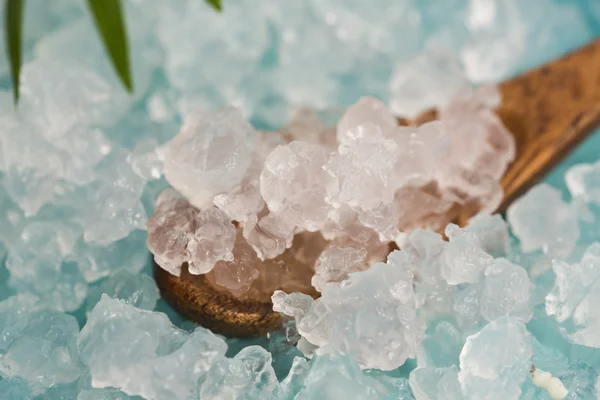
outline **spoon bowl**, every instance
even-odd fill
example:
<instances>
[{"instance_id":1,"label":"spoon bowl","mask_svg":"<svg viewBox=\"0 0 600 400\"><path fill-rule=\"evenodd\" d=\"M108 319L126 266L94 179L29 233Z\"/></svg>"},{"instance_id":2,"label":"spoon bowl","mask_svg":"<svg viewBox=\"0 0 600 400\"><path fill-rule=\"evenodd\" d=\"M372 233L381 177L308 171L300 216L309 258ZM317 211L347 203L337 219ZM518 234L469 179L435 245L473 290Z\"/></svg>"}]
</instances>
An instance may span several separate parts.
<instances>
[{"instance_id":1,"label":"spoon bowl","mask_svg":"<svg viewBox=\"0 0 600 400\"><path fill-rule=\"evenodd\" d=\"M588 45L549 63L499 84L503 102L497 112L503 122L515 136L517 152L515 160L509 167L501 182L505 194L497 212L504 212L511 203L541 179L600 124L600 39ZM162 295L171 306L187 318L217 333L232 337L257 337L279 328L281 324L281 315L273 311L270 300L241 300L216 289L204 277L188 274L185 264L181 277L173 276L154 263L155 278ZM462 225L479 210L461 209L457 216L457 222ZM417 124L435 119L436 110L429 110L412 122ZM411 121L399 121L406 124Z\"/></svg>"}]
</instances>

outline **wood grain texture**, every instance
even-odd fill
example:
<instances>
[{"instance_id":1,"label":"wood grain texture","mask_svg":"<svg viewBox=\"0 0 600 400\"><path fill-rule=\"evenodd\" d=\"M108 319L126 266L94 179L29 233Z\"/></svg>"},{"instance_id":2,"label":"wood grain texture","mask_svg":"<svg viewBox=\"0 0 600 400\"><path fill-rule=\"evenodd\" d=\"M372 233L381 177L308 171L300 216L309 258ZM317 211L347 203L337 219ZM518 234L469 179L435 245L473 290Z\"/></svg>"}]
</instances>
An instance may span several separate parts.
<instances>
[{"instance_id":1,"label":"wood grain texture","mask_svg":"<svg viewBox=\"0 0 600 400\"><path fill-rule=\"evenodd\" d=\"M503 212L509 204L538 181L584 139L600 122L600 39L560 59L501 83L502 103L498 112L502 120L515 136L517 147L516 159L510 166L501 183L506 193L498 211ZM190 275L185 267L181 277L175 277L155 265L155 278L164 298L182 315L218 333L233 337L251 337L264 335L269 331L277 329L281 323L281 316L273 311L271 302L242 301L214 289L201 277ZM433 109L412 122L419 124L435 118L437 113ZM476 210L464 210L459 220L464 221Z\"/></svg>"},{"instance_id":2,"label":"wood grain texture","mask_svg":"<svg viewBox=\"0 0 600 400\"><path fill-rule=\"evenodd\" d=\"M272 302L242 301L232 296L216 290L201 275L197 276L189 274L186 263L182 269L181 277L174 276L160 267L153 261L154 276L162 296L170 305L184 317L209 329L214 332L231 337L257 337L279 328L281 324L281 315L272 311Z\"/></svg>"},{"instance_id":3,"label":"wood grain texture","mask_svg":"<svg viewBox=\"0 0 600 400\"><path fill-rule=\"evenodd\" d=\"M517 155L502 180L504 191L504 198L499 208L500 213L505 211L509 204L538 181L556 165L600 124L600 38L586 46L564 57L509 80L499 85L502 96L502 103L498 112L503 122L514 135L517 143Z\"/></svg>"}]
</instances>

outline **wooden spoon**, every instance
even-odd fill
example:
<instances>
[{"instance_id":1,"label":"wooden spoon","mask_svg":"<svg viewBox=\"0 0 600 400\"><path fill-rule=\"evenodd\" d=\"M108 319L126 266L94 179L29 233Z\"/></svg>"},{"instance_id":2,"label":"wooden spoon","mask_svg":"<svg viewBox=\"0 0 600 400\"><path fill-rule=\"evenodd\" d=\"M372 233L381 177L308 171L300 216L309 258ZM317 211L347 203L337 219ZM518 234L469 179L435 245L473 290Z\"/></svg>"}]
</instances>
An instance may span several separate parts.
<instances>
[{"instance_id":1,"label":"wooden spoon","mask_svg":"<svg viewBox=\"0 0 600 400\"><path fill-rule=\"evenodd\" d=\"M511 164L502 180L505 196L497 211L504 212L508 205L543 177L600 124L600 39L561 58L499 84L502 97L501 106L497 112L504 123L514 135L517 143L517 153L515 161ZM272 303L267 299L260 301L240 300L216 289L201 276L190 275L185 267L181 277L172 276L154 263L155 278L163 296L170 305L185 317L218 333L233 337L250 337L263 335L281 326L281 315L272 311ZM419 119L420 123L429 120L435 113L427 112ZM465 210L461 216L463 221L472 215L473 210Z\"/></svg>"}]
</instances>

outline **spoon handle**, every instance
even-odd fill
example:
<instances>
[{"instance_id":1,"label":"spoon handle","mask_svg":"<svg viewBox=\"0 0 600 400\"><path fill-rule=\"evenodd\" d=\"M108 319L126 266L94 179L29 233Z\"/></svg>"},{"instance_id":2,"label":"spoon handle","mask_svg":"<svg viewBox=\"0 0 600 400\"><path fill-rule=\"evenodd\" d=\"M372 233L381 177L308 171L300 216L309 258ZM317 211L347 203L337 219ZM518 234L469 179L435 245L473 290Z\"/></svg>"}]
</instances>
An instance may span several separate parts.
<instances>
[{"instance_id":1,"label":"spoon handle","mask_svg":"<svg viewBox=\"0 0 600 400\"><path fill-rule=\"evenodd\" d=\"M503 212L512 202L538 181L556 165L600 124L600 38L593 42L561 58L508 80L499 85L502 96L502 101L498 112L503 122L515 136L517 152L515 160L509 167L502 180L505 195L498 211Z\"/></svg>"}]
</instances>

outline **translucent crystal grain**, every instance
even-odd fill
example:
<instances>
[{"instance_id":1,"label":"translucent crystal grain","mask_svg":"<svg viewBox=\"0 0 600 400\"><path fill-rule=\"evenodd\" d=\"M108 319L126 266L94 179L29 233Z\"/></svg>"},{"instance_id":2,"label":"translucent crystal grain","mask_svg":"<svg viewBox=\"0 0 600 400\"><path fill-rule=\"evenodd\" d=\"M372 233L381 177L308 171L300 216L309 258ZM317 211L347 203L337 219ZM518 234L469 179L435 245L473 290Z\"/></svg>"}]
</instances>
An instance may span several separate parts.
<instances>
[{"instance_id":1,"label":"translucent crystal grain","mask_svg":"<svg viewBox=\"0 0 600 400\"><path fill-rule=\"evenodd\" d=\"M532 348L530 342L530 335L522 322L511 317L502 317L485 326L481 331L468 337L460 356L460 370L458 378L465 398L470 399L482 399L497 400L512 398L518 398L521 393L521 384L527 378L531 364Z\"/></svg>"},{"instance_id":2,"label":"translucent crystal grain","mask_svg":"<svg viewBox=\"0 0 600 400\"><path fill-rule=\"evenodd\" d=\"M341 0L337 0L324 3L315 3L315 12L333 28L336 35L342 43L364 43L385 54L410 54L416 49L424 34L421 20L406 12L406 4L389 1L383 2L381 7L370 7L364 4L354 4ZM333 53L330 57L341 50L335 50L338 46L333 45L329 50ZM399 36L408 38L400 44L396 39ZM335 14L335 18L330 17Z\"/></svg>"},{"instance_id":3,"label":"translucent crystal grain","mask_svg":"<svg viewBox=\"0 0 600 400\"><path fill-rule=\"evenodd\" d=\"M529 308L530 292L533 286L529 279L527 271L522 267L514 264L504 259L496 259L491 265L487 267L484 273L484 285L480 301L481 313L487 321L492 321L504 315L510 315L519 319L524 322L528 322L533 314Z\"/></svg>"},{"instance_id":4,"label":"translucent crystal grain","mask_svg":"<svg viewBox=\"0 0 600 400\"><path fill-rule=\"evenodd\" d=\"M84 122L77 124L68 116L68 131L60 133L59 137L47 138L46 125L38 120L40 115L28 116L28 111L14 112L10 105L10 96L8 92L0 92L0 108L9 111L0 116L0 126L2 146L2 168L4 172L3 186L27 216L34 216L44 204L55 201L60 194L66 190L69 182L84 186L95 179L94 165L111 151L112 146L100 129L88 126ZM83 87L86 83L80 83L76 81L69 84ZM30 101L42 103L42 109L45 100L35 99ZM61 121L59 114L56 120ZM49 68L50 73L56 72ZM18 135L11 134L18 131ZM86 107L85 103L80 106ZM41 123L37 126L36 121Z\"/></svg>"},{"instance_id":5,"label":"translucent crystal grain","mask_svg":"<svg viewBox=\"0 0 600 400\"><path fill-rule=\"evenodd\" d=\"M443 260L442 256L447 246L447 242L445 242L440 234L429 230L421 229L416 229L408 235L402 244L402 249L413 258L412 266L417 282L435 283L441 281L441 268Z\"/></svg>"},{"instance_id":6,"label":"translucent crystal grain","mask_svg":"<svg viewBox=\"0 0 600 400\"><path fill-rule=\"evenodd\" d=\"M198 211L194 208L185 200L177 197L175 191L164 191L157 201L155 214L148 220L147 228L148 232L148 248L154 255L155 261L164 269L175 275L179 275L181 270L181 264L189 259L187 248L190 238L194 231Z\"/></svg>"},{"instance_id":7,"label":"translucent crystal grain","mask_svg":"<svg viewBox=\"0 0 600 400\"><path fill-rule=\"evenodd\" d=\"M157 202L157 210L148 223L148 247L153 252L156 262L170 272L176 275L180 275L181 265L188 261L190 274L199 274L209 272L218 261L233 261L232 251L234 246L236 235L236 229L227 215L218 208L212 207L199 212L185 200L178 198L176 194L167 190Z\"/></svg>"},{"instance_id":8,"label":"translucent crystal grain","mask_svg":"<svg viewBox=\"0 0 600 400\"><path fill-rule=\"evenodd\" d=\"M127 161L128 152L113 152L106 157L94 168L99 178L85 189L85 204L80 204L81 221L84 228L84 239L88 242L104 245L125 238L132 230L145 228L147 219L146 213L140 200L146 181L138 176Z\"/></svg>"},{"instance_id":9,"label":"translucent crystal grain","mask_svg":"<svg viewBox=\"0 0 600 400\"><path fill-rule=\"evenodd\" d=\"M198 111L188 116L178 134L168 145L165 157L165 176L168 182L188 199L192 205L200 209L207 208L216 195L231 190L241 182L250 164L252 156L252 149L249 140L255 133L250 124L246 122L239 111L234 108L225 108L214 114L208 114Z\"/></svg>"},{"instance_id":10,"label":"translucent crystal grain","mask_svg":"<svg viewBox=\"0 0 600 400\"><path fill-rule=\"evenodd\" d=\"M568 370L558 376L569 393L567 399L593 399L597 391L596 383L599 375L594 368L582 361L578 361L569 366Z\"/></svg>"},{"instance_id":11,"label":"translucent crystal grain","mask_svg":"<svg viewBox=\"0 0 600 400\"><path fill-rule=\"evenodd\" d=\"M0 380L0 400L29 400L33 398L30 390L26 382L22 379L17 377L18 378L9 378Z\"/></svg>"},{"instance_id":12,"label":"translucent crystal grain","mask_svg":"<svg viewBox=\"0 0 600 400\"><path fill-rule=\"evenodd\" d=\"M142 400L142 398L138 396L130 396L117 389L113 388L108 388L106 389L85 389L80 392L77 396L77 400Z\"/></svg>"},{"instance_id":13,"label":"translucent crystal grain","mask_svg":"<svg viewBox=\"0 0 600 400\"><path fill-rule=\"evenodd\" d=\"M417 355L418 363L419 367L450 367L454 365L458 365L458 358L463 345L463 335L456 325L446 320L439 320L428 324L428 329L422 341L422 346Z\"/></svg>"},{"instance_id":14,"label":"translucent crystal grain","mask_svg":"<svg viewBox=\"0 0 600 400\"><path fill-rule=\"evenodd\" d=\"M202 384L200 392L200 398L209 400L226 399L239 399L258 400L263 399L271 394L279 382L271 365L272 355L260 346L248 346L243 349L231 359L224 359L210 370Z\"/></svg>"},{"instance_id":15,"label":"translucent crystal grain","mask_svg":"<svg viewBox=\"0 0 600 400\"><path fill-rule=\"evenodd\" d=\"M187 245L187 249L189 254L189 271L193 274L202 274L210 271L218 261L233 261L233 256L232 252L236 236L236 229L226 214L217 208L213 207L198 213L194 222L197 227Z\"/></svg>"},{"instance_id":16,"label":"translucent crystal grain","mask_svg":"<svg viewBox=\"0 0 600 400\"><path fill-rule=\"evenodd\" d=\"M533 188L510 206L507 212L507 218L513 232L519 240L523 251L528 252L540 250L549 255L559 257L567 257L574 248L580 233L575 208L561 200L561 192L546 184L540 184Z\"/></svg>"},{"instance_id":17,"label":"translucent crystal grain","mask_svg":"<svg viewBox=\"0 0 600 400\"><path fill-rule=\"evenodd\" d=\"M332 282L338 283L346 279L349 273L356 272L366 269L367 252L365 249L343 248L336 246L331 246L321 253L315 264L315 273L311 281L314 288L321 292L326 284Z\"/></svg>"},{"instance_id":18,"label":"translucent crystal grain","mask_svg":"<svg viewBox=\"0 0 600 400\"><path fill-rule=\"evenodd\" d=\"M454 294L454 288L445 281L442 275L442 269L443 257L447 244L439 234L428 230L416 229L403 239L398 245L412 258L411 268L415 278L414 286L417 306L425 317L433 319L437 317L451 313Z\"/></svg>"},{"instance_id":19,"label":"translucent crystal grain","mask_svg":"<svg viewBox=\"0 0 600 400\"><path fill-rule=\"evenodd\" d=\"M581 199L586 202L600 203L600 163L596 163L592 164L577 164L570 167L565 174L565 181L568 189L572 197L576 199Z\"/></svg>"},{"instance_id":20,"label":"translucent crystal grain","mask_svg":"<svg viewBox=\"0 0 600 400\"><path fill-rule=\"evenodd\" d=\"M75 248L73 258L82 274L87 282L94 282L117 272L121 270L131 272L138 272L143 268L147 261L146 232L140 230L136 230L123 239L111 243L105 246L87 243L79 241Z\"/></svg>"},{"instance_id":21,"label":"translucent crystal grain","mask_svg":"<svg viewBox=\"0 0 600 400\"><path fill-rule=\"evenodd\" d=\"M5 247L10 247L17 241L24 226L30 221L27 221L23 213L17 204L13 201L5 190L0 190L0 222L4 228L0 232L0 239L4 244Z\"/></svg>"},{"instance_id":22,"label":"translucent crystal grain","mask_svg":"<svg viewBox=\"0 0 600 400\"><path fill-rule=\"evenodd\" d=\"M214 21L213 10L193 2L185 3L177 7L161 2L157 5L156 16L155 34L165 50L164 69L172 87L183 91L192 92L208 88L221 96L226 96L225 87L232 89L237 87L245 76L254 76L257 72L257 66L269 40L266 15L271 14L276 10L256 7L250 2L243 1L228 9L224 9L220 20ZM250 18L255 22L255 26L236 23L245 18ZM212 24L211 32L206 33L204 27L208 24ZM215 99L211 98L206 101L214 105ZM232 96L232 101L237 97Z\"/></svg>"},{"instance_id":23,"label":"translucent crystal grain","mask_svg":"<svg viewBox=\"0 0 600 400\"><path fill-rule=\"evenodd\" d=\"M90 312L100 299L103 293L115 299L120 299L133 306L140 309L153 310L159 297L159 292L153 278L145 274L140 274L127 271L118 271L101 282L99 286L90 288L86 306Z\"/></svg>"},{"instance_id":24,"label":"translucent crystal grain","mask_svg":"<svg viewBox=\"0 0 600 400\"><path fill-rule=\"evenodd\" d=\"M40 309L32 305L28 299L12 298L0 303L0 330L3 334L3 339L0 343L3 348L3 355L0 359L0 375L7 377L19 377L26 381L33 393L38 395L43 393L50 387L60 384L73 382L78 379L82 371L75 342L79 331L79 326L74 317L56 311Z\"/></svg>"},{"instance_id":25,"label":"translucent crystal grain","mask_svg":"<svg viewBox=\"0 0 600 400\"><path fill-rule=\"evenodd\" d=\"M347 110L337 124L337 139L340 144L347 144L358 139L369 139L368 135L381 133L385 136L392 136L397 128L398 122L389 109L379 100L369 97L364 97L350 107ZM379 127L379 132L370 130L369 126L375 127Z\"/></svg>"},{"instance_id":26,"label":"translucent crystal grain","mask_svg":"<svg viewBox=\"0 0 600 400\"><path fill-rule=\"evenodd\" d=\"M462 283L476 283L480 278L481 272L492 263L493 257L484 251L481 246L477 236L467 230L463 230L453 224L447 226L445 233L449 238L449 243L443 255L444 261L442 265L442 275L448 283L454 285Z\"/></svg>"},{"instance_id":27,"label":"translucent crystal grain","mask_svg":"<svg viewBox=\"0 0 600 400\"><path fill-rule=\"evenodd\" d=\"M600 346L600 336L598 332L600 321L600 316L596 311L594 304L600 300L599 294L600 284L600 243L594 243L588 247L581 259L578 263L569 264L563 261L554 261L552 267L556 277L554 286L546 298L545 306L547 314L553 316L560 323L566 324L567 329L565 333L569 338L571 342L587 346L596 347Z\"/></svg>"},{"instance_id":28,"label":"translucent crystal grain","mask_svg":"<svg viewBox=\"0 0 600 400\"><path fill-rule=\"evenodd\" d=\"M213 200L214 205L226 213L230 219L241 222L260 212L264 208L265 204L260 192L260 175L263 165L263 161L257 154L252 159L251 163L242 180L236 188L229 192L216 195Z\"/></svg>"},{"instance_id":29,"label":"translucent crystal grain","mask_svg":"<svg viewBox=\"0 0 600 400\"><path fill-rule=\"evenodd\" d=\"M35 168L31 166L9 166L5 171L3 182L3 187L24 212L28 216L35 215L43 205L52 202L55 198L55 187L57 178L48 172L40 172ZM40 153L44 153L43 149Z\"/></svg>"},{"instance_id":30,"label":"translucent crystal grain","mask_svg":"<svg viewBox=\"0 0 600 400\"><path fill-rule=\"evenodd\" d=\"M152 137L148 139L139 141L132 152L127 158L128 163L130 164L132 169L141 179L146 180L160 179L163 174L163 167L165 150L163 146L159 145L158 141Z\"/></svg>"},{"instance_id":31,"label":"translucent crystal grain","mask_svg":"<svg viewBox=\"0 0 600 400\"><path fill-rule=\"evenodd\" d=\"M42 133L46 139L55 139L67 134L72 130L80 126L88 126L96 124L108 124L116 119L126 108L127 98L118 88L111 85L93 70L78 64L65 63L56 60L39 60L25 65L22 72L21 103L24 112L32 116L34 123L43 127ZM65 74L66 69L69 73ZM66 95L57 95L61 93Z\"/></svg>"},{"instance_id":32,"label":"translucent crystal grain","mask_svg":"<svg viewBox=\"0 0 600 400\"><path fill-rule=\"evenodd\" d=\"M310 108L300 108L293 116L290 121L279 130L280 136L289 142L296 141L300 141L315 145L323 146L330 149L334 149L337 147L336 128L331 126L314 110ZM271 140L276 140L275 135L271 134Z\"/></svg>"},{"instance_id":33,"label":"translucent crystal grain","mask_svg":"<svg viewBox=\"0 0 600 400\"><path fill-rule=\"evenodd\" d=\"M75 381L75 382L67 384L62 384L56 385L48 389L44 394L42 398L44 400L53 400L72 399L76 399L80 390L79 381Z\"/></svg>"},{"instance_id":34,"label":"translucent crystal grain","mask_svg":"<svg viewBox=\"0 0 600 400\"><path fill-rule=\"evenodd\" d=\"M450 367L440 368L427 367L425 368L418 368L411 371L409 380L411 388L417 400L462 400L464 399L458 379L458 370L455 365Z\"/></svg>"},{"instance_id":35,"label":"translucent crystal grain","mask_svg":"<svg viewBox=\"0 0 600 400\"><path fill-rule=\"evenodd\" d=\"M448 150L449 140L448 135L443 124L439 121L432 121L423 124L417 127L396 127L392 137L398 146L398 160L394 168L396 175L391 179L397 187L421 187L431 183L435 178L435 173L439 168L443 168L441 162L446 155Z\"/></svg>"},{"instance_id":36,"label":"translucent crystal grain","mask_svg":"<svg viewBox=\"0 0 600 400\"><path fill-rule=\"evenodd\" d=\"M311 296L301 293L293 293L287 294L280 290L276 290L271 298L273 305L273 310L295 318L298 321L302 319L308 313L312 306L314 300Z\"/></svg>"},{"instance_id":37,"label":"translucent crystal grain","mask_svg":"<svg viewBox=\"0 0 600 400\"><path fill-rule=\"evenodd\" d=\"M39 308L39 298L30 294L25 295L21 295L9 297L0 302L0 351L5 352L12 343L15 340L20 336L22 331L26 328L29 321L31 311Z\"/></svg>"},{"instance_id":38,"label":"translucent crystal grain","mask_svg":"<svg viewBox=\"0 0 600 400\"><path fill-rule=\"evenodd\" d=\"M309 365L306 359L302 357L295 357L286 378L282 380L273 393L274 400L281 400L294 399L304 386L304 378L308 375Z\"/></svg>"},{"instance_id":39,"label":"translucent crystal grain","mask_svg":"<svg viewBox=\"0 0 600 400\"><path fill-rule=\"evenodd\" d=\"M376 263L368 270L351 274L344 285L325 285L321 297L312 303L309 310L305 310L307 303L301 303L289 309L280 308L281 299L274 299L275 309L296 317L298 331L308 342L319 347L316 354L324 354L332 351L352 355L363 368L375 368L390 370L402 365L408 357L414 356L424 333L424 324L417 313L412 285L413 277L408 256L400 252L393 252L388 259L388 263ZM279 296L287 297L279 293L275 294ZM381 345L385 341L387 346Z\"/></svg>"},{"instance_id":40,"label":"translucent crystal grain","mask_svg":"<svg viewBox=\"0 0 600 400\"><path fill-rule=\"evenodd\" d=\"M481 314L480 301L483 288L482 281L475 284L465 285L460 285L456 290L452 307L455 317L462 329L468 331L468 330L480 327L484 320Z\"/></svg>"},{"instance_id":41,"label":"translucent crystal grain","mask_svg":"<svg viewBox=\"0 0 600 400\"><path fill-rule=\"evenodd\" d=\"M113 167L109 162L102 164L103 159L108 155L120 153L114 144L110 142L105 131L98 128L81 127L72 131L58 139L53 139L50 143L55 147L55 151L63 156L62 173L57 174L57 176L77 185L84 185L89 184L97 180L106 182L103 178L102 173L108 164L108 170ZM117 164L114 167L118 168L121 166Z\"/></svg>"},{"instance_id":42,"label":"translucent crystal grain","mask_svg":"<svg viewBox=\"0 0 600 400\"><path fill-rule=\"evenodd\" d=\"M88 320L77 340L82 362L90 369L93 387L100 388L115 387L130 395L138 395L150 400L168 398L185 400L198 395L198 380L205 375L224 354L227 347L224 341L203 328L198 328L191 333L184 332L173 326L165 314L136 309L122 301L104 295L89 315Z\"/></svg>"},{"instance_id":43,"label":"translucent crystal grain","mask_svg":"<svg viewBox=\"0 0 600 400\"><path fill-rule=\"evenodd\" d=\"M415 400L408 379L404 377L399 377L392 373L388 373L384 371L372 370L366 373L369 377L375 378L382 387L382 392L386 393L385 398L395 398L401 400Z\"/></svg>"},{"instance_id":44,"label":"translucent crystal grain","mask_svg":"<svg viewBox=\"0 0 600 400\"><path fill-rule=\"evenodd\" d=\"M322 398L354 398L358 399L367 398L385 398L386 395L394 395L395 393L384 386L376 379L362 372L359 366L351 357L345 356L340 357L330 356L322 356L316 358L311 364L310 369L303 382L304 386L294 399L303 400L310 400Z\"/></svg>"},{"instance_id":45,"label":"translucent crystal grain","mask_svg":"<svg viewBox=\"0 0 600 400\"><path fill-rule=\"evenodd\" d=\"M324 200L326 187L330 177L323 169L324 164L328 161L329 151L325 148L298 141L295 141L285 146L279 146L267 157L260 179L261 193L270 211L287 220L291 224L310 231L315 231L321 228L327 219L327 215L330 207Z\"/></svg>"},{"instance_id":46,"label":"translucent crystal grain","mask_svg":"<svg viewBox=\"0 0 600 400\"><path fill-rule=\"evenodd\" d=\"M22 281L29 284L35 291L44 292L51 291L58 281L63 260L72 251L77 233L76 228L54 223L37 222L28 224L22 232L18 242L10 249L6 264L7 268L10 272L13 280Z\"/></svg>"},{"instance_id":47,"label":"translucent crystal grain","mask_svg":"<svg viewBox=\"0 0 600 400\"><path fill-rule=\"evenodd\" d=\"M397 115L407 117L416 117L421 112L444 105L463 87L468 83L459 63L451 54L438 46L430 46L413 57L400 63L395 67L390 84L390 107Z\"/></svg>"},{"instance_id":48,"label":"translucent crystal grain","mask_svg":"<svg viewBox=\"0 0 600 400\"><path fill-rule=\"evenodd\" d=\"M338 153L333 155L324 167L333 179L328 188L326 200L334 207L338 207L342 204L346 204L351 207L366 210L371 210L382 204L391 204L396 189L391 182L393 168L398 160L398 147L395 142L384 137L380 127L372 124L364 125L364 131L360 139L339 146ZM379 193L375 198L369 193Z\"/></svg>"},{"instance_id":49,"label":"translucent crystal grain","mask_svg":"<svg viewBox=\"0 0 600 400\"><path fill-rule=\"evenodd\" d=\"M417 188L408 186L400 189L395 193L394 199L396 210L398 214L398 226L401 231L408 232L418 228L425 228L441 232L448 223L452 221L456 205L454 196L450 196L440 191L440 188L434 183Z\"/></svg>"},{"instance_id":50,"label":"translucent crystal grain","mask_svg":"<svg viewBox=\"0 0 600 400\"><path fill-rule=\"evenodd\" d=\"M233 257L233 261L218 261L215 265L211 272L205 275L208 280L218 286L226 288L235 296L242 296L249 292L252 285L259 276L259 270L255 267L260 261L252 247L246 241L243 237L240 229L238 228L235 244L232 251ZM266 270L261 272L267 273Z\"/></svg>"},{"instance_id":51,"label":"translucent crystal grain","mask_svg":"<svg viewBox=\"0 0 600 400\"><path fill-rule=\"evenodd\" d=\"M466 229L476 236L483 250L494 257L502 257L508 255L510 248L509 234L507 224L501 216L497 214L493 215L479 214L470 219L467 225Z\"/></svg>"},{"instance_id":52,"label":"translucent crystal grain","mask_svg":"<svg viewBox=\"0 0 600 400\"><path fill-rule=\"evenodd\" d=\"M397 218L397 210L393 204L381 204L368 211L358 209L356 213L357 214L358 222L367 228L377 233L379 241L384 243L392 240L398 235Z\"/></svg>"},{"instance_id":53,"label":"translucent crystal grain","mask_svg":"<svg viewBox=\"0 0 600 400\"><path fill-rule=\"evenodd\" d=\"M336 85L334 80L330 79L330 74L349 68L352 61L352 52L342 44L345 42L335 35L335 31L331 27L317 22L314 17L314 11L305 4L296 4L293 10L294 18L285 18L291 10L277 11L282 18L279 24L279 28L283 34L280 51L281 62L282 68L278 72L278 84L282 85L283 92L288 100L293 104L313 104L319 106L327 106L332 104L335 97ZM313 44L311 49L305 47L305 40Z\"/></svg>"},{"instance_id":54,"label":"translucent crystal grain","mask_svg":"<svg viewBox=\"0 0 600 400\"><path fill-rule=\"evenodd\" d=\"M258 215L252 215L244 222L243 229L243 235L261 260L272 259L284 253L285 250L291 246L294 238L295 226L292 221L285 218L281 218L276 214L265 212Z\"/></svg>"},{"instance_id":55,"label":"translucent crystal grain","mask_svg":"<svg viewBox=\"0 0 600 400\"><path fill-rule=\"evenodd\" d=\"M475 201L483 212L493 212L503 197L499 181L509 164L514 159L516 150L515 139L495 113L494 109L500 104L500 93L496 86L482 86L475 89L465 89L448 104L440 110L440 121L448 135L449 146L442 162L443 168L437 169L436 178L443 190L449 191L464 202Z\"/></svg>"},{"instance_id":56,"label":"translucent crystal grain","mask_svg":"<svg viewBox=\"0 0 600 400\"><path fill-rule=\"evenodd\" d=\"M75 264L67 262L72 254L79 231L74 225L56 221L50 222L32 222L24 228L19 239L9 251L6 261L6 266L11 275L9 283L12 287L21 291L32 293L48 301L49 306L60 311L73 311L79 308L85 299L87 292L87 287L83 276Z\"/></svg>"},{"instance_id":57,"label":"translucent crystal grain","mask_svg":"<svg viewBox=\"0 0 600 400\"><path fill-rule=\"evenodd\" d=\"M361 244L365 246L379 241L378 234L374 230L363 225L360 220L357 212L347 205L342 205L338 208L334 208L329 215L329 221L322 231L323 236L329 240L337 239L341 243L347 241Z\"/></svg>"}]
</instances>

